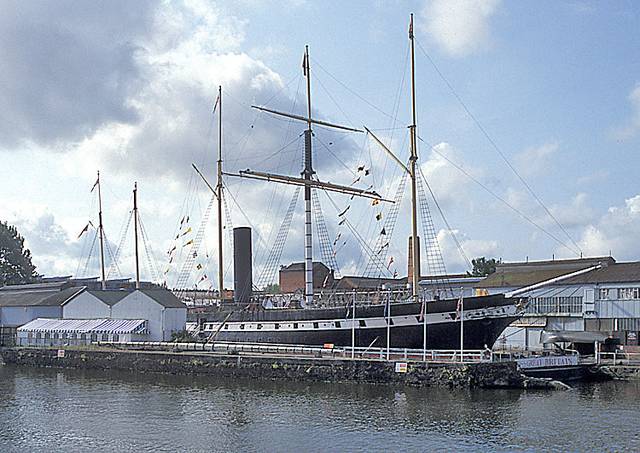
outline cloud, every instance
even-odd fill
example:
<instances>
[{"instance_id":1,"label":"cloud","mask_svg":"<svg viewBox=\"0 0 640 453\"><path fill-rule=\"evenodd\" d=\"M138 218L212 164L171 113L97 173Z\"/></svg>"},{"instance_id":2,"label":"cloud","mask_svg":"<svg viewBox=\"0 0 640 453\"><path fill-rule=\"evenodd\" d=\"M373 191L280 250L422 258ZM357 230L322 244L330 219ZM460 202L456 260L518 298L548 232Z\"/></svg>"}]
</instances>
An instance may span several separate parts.
<instances>
[{"instance_id":1,"label":"cloud","mask_svg":"<svg viewBox=\"0 0 640 453\"><path fill-rule=\"evenodd\" d=\"M470 265L465 259L461 253L454 239L457 238L464 253L470 260L477 257L496 258L499 256L501 248L497 240L492 240L471 239L465 234L456 229L452 230L441 229L437 235L443 258L447 268L447 273L458 273L468 271Z\"/></svg>"},{"instance_id":2,"label":"cloud","mask_svg":"<svg viewBox=\"0 0 640 453\"><path fill-rule=\"evenodd\" d=\"M548 171L548 167L552 159L557 153L560 147L558 142L550 142L537 147L532 147L527 149L515 156L515 164L520 172L525 175L530 176L537 175L544 171Z\"/></svg>"},{"instance_id":3,"label":"cloud","mask_svg":"<svg viewBox=\"0 0 640 453\"><path fill-rule=\"evenodd\" d=\"M12 2L3 5L3 12L0 16L0 52L3 56L2 71L0 78L0 102L3 107L0 113L0 148L9 148L26 143L53 144L59 141L74 141L91 135L104 124L111 122L136 123L139 117L136 107L129 102L130 96L138 90L143 82L137 60L144 51L141 40L148 32L152 24L153 2L143 1L133 3L121 0L105 3L62 1L53 3L44 1Z\"/></svg>"},{"instance_id":4,"label":"cloud","mask_svg":"<svg viewBox=\"0 0 640 453\"><path fill-rule=\"evenodd\" d=\"M634 138L640 131L640 83L638 83L631 92L628 97L632 110L632 117L628 120L626 125L618 128L614 132L614 138L624 141Z\"/></svg>"},{"instance_id":5,"label":"cloud","mask_svg":"<svg viewBox=\"0 0 640 453\"><path fill-rule=\"evenodd\" d=\"M466 165L462 154L448 143L443 142L434 146L427 157L420 165L422 171L439 202L443 205L449 205L457 203L463 203L468 204L472 201L469 196L470 186L471 180L452 165L449 161L453 162L458 166L463 168L476 179L482 178L482 171L476 167L470 170L470 165Z\"/></svg>"},{"instance_id":6,"label":"cloud","mask_svg":"<svg viewBox=\"0 0 640 453\"><path fill-rule=\"evenodd\" d=\"M610 207L606 213L595 222L585 227L582 233L580 244L587 255L607 255L611 252L614 257L621 260L628 260L637 259L640 254L640 244L637 239L640 235L640 194L633 197L626 199L624 205Z\"/></svg>"},{"instance_id":7,"label":"cloud","mask_svg":"<svg viewBox=\"0 0 640 453\"><path fill-rule=\"evenodd\" d=\"M490 20L500 5L500 0L434 0L426 3L422 15L428 35L443 51L453 57L463 57L487 49L491 44Z\"/></svg>"}]
</instances>

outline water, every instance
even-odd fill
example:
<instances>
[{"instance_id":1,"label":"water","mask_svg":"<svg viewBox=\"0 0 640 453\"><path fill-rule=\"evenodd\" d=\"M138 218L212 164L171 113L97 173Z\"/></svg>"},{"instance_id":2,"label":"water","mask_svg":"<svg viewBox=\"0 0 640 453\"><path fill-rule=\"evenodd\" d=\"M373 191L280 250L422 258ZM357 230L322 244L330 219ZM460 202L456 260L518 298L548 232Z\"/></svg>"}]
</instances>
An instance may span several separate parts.
<instances>
[{"instance_id":1,"label":"water","mask_svg":"<svg viewBox=\"0 0 640 453\"><path fill-rule=\"evenodd\" d=\"M640 451L636 422L640 415L640 383L611 382L581 386L570 392L491 390L455 391L384 386L229 380L200 377L71 370L38 369L0 365L0 451L243 451L432 451Z\"/></svg>"}]
</instances>

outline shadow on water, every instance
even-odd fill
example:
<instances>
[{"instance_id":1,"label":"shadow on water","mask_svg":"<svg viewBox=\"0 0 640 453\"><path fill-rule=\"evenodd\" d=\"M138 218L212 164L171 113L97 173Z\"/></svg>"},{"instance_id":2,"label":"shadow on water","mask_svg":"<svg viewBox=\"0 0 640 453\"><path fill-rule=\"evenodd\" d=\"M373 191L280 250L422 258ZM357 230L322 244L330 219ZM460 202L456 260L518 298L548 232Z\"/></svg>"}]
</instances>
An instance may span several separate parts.
<instances>
[{"instance_id":1,"label":"shadow on water","mask_svg":"<svg viewBox=\"0 0 640 453\"><path fill-rule=\"evenodd\" d=\"M574 451L600 449L635 450L640 447L633 429L624 430L624 424L634 426L640 411L637 407L640 386L632 383L613 382L581 386L570 392L526 392L514 390L462 390L424 389L388 386L223 379L206 376L180 376L109 371L36 369L0 366L0 451L48 450L191 451L270 451L299 450L310 451L399 450L419 451L439 449L465 451L487 450L502 451ZM617 427L614 440L607 434Z\"/></svg>"}]
</instances>

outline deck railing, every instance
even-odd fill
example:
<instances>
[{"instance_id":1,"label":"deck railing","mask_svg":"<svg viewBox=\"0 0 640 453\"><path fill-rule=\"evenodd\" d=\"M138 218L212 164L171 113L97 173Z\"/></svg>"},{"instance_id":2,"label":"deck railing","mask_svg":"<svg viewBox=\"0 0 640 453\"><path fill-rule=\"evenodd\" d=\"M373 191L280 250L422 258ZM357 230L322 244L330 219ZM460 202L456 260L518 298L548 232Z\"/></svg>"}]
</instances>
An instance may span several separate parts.
<instances>
[{"instance_id":1,"label":"deck railing","mask_svg":"<svg viewBox=\"0 0 640 453\"><path fill-rule=\"evenodd\" d=\"M96 345L121 349L140 350L161 350L179 352L205 352L221 354L242 355L273 355L287 357L301 357L393 361L406 361L440 363L471 363L490 362L494 360L494 356L491 350L464 350L461 355L461 350L429 350L401 348L343 347L338 347L330 345L323 346L313 346L278 344L217 342L211 343L136 342L95 342Z\"/></svg>"}]
</instances>

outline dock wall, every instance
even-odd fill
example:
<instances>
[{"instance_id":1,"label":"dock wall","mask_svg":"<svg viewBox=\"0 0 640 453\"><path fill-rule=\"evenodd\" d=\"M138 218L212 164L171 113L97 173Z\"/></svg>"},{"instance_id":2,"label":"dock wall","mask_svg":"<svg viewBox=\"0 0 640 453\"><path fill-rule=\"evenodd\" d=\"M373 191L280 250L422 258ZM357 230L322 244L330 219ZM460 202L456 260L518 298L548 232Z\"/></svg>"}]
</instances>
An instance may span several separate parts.
<instances>
[{"instance_id":1,"label":"dock wall","mask_svg":"<svg viewBox=\"0 0 640 453\"><path fill-rule=\"evenodd\" d=\"M240 356L196 353L92 349L66 349L63 357L58 357L58 350L45 348L5 348L0 351L0 355L5 363L26 366L107 370L112 369L139 372L152 372L178 374L194 374L256 379L389 384L398 384L414 386L433 386L455 388L524 388L551 388L542 383L530 380L519 373L515 363L436 364L432 363L408 362L406 373L396 373L395 362L317 358L289 358L273 356Z\"/></svg>"}]
</instances>

